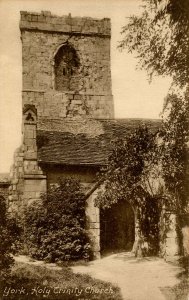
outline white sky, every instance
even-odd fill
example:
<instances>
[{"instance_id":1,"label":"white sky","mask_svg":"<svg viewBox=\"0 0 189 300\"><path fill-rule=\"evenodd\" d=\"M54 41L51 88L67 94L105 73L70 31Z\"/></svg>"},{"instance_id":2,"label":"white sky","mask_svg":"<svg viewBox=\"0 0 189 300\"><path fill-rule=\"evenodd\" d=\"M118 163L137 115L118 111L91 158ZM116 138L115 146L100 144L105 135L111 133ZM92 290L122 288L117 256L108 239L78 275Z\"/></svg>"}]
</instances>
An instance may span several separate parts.
<instances>
[{"instance_id":1,"label":"white sky","mask_svg":"<svg viewBox=\"0 0 189 300\"><path fill-rule=\"evenodd\" d=\"M147 80L147 76L145 72L136 70L136 59L125 51L121 53L117 48L118 42L121 38L120 32L123 25L127 22L127 18L131 15L139 12L139 6L142 0L41 0L0 0L0 172L8 172L13 160L13 156L14 150L21 144L21 92L22 86L21 45L19 26L20 10L40 12L42 10L49 10L53 13L59 15L66 15L70 12L73 16L88 16L98 18L102 18L107 17L111 18L112 27L111 56L112 83L115 107L115 118L158 118L162 108L163 100L167 92L170 82L168 78L158 78L149 84Z\"/></svg>"}]
</instances>

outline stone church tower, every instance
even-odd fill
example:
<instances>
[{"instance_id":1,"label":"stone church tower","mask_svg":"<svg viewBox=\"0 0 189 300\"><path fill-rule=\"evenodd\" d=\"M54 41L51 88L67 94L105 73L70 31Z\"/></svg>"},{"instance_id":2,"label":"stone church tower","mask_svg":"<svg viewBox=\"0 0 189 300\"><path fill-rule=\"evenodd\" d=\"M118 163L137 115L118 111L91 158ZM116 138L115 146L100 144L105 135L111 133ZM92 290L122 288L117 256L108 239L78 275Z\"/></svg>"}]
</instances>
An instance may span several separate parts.
<instances>
[{"instance_id":1,"label":"stone church tower","mask_svg":"<svg viewBox=\"0 0 189 300\"><path fill-rule=\"evenodd\" d=\"M21 12L21 18L20 25L22 45L23 83L23 90L22 95L23 103L23 107L29 104L34 105L37 111L38 118L60 119L61 118L71 118L79 116L101 119L113 118L113 101L111 91L110 50L110 39L111 35L110 20L106 19L99 20L90 18L71 17L71 15L60 17L54 16L47 12L42 12L41 14Z\"/></svg>"},{"instance_id":2,"label":"stone church tower","mask_svg":"<svg viewBox=\"0 0 189 300\"><path fill-rule=\"evenodd\" d=\"M41 193L46 191L49 184L56 181L57 174L62 175L61 166L52 170L46 161L41 167L39 153L40 143L44 144L45 138L39 134L49 133L53 137L62 132L80 133L93 132L93 136L102 133L102 127L96 120L102 119L106 120L114 117L113 99L111 89L110 50L111 28L110 19L97 19L66 16L59 17L53 15L49 12L34 13L21 11L20 27L22 46L22 106L23 116L22 125L23 141L21 147L16 150L11 175L10 200L10 209L17 214L21 214L23 205L40 198ZM99 214L92 202L88 207L89 212L93 220L89 222L89 228L95 236L96 256L99 252ZM69 175L79 173L78 177L93 177L96 171L86 169L83 163L80 163L80 169L68 171ZM92 180L87 179L85 183L93 188ZM69 165L66 160L64 165Z\"/></svg>"}]
</instances>

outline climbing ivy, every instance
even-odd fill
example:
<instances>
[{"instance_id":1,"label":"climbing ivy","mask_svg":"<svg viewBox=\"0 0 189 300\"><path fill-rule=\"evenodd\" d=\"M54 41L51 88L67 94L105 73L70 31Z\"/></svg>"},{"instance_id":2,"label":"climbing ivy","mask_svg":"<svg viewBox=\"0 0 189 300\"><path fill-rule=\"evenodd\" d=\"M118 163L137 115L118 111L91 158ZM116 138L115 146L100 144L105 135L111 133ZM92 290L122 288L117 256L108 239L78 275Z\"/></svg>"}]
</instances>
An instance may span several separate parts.
<instances>
[{"instance_id":1,"label":"climbing ivy","mask_svg":"<svg viewBox=\"0 0 189 300\"><path fill-rule=\"evenodd\" d=\"M106 167L101 172L100 178L104 183L104 188L100 191L96 200L96 204L102 209L108 209L115 203L122 201L129 201L136 209L137 218L139 223L138 242L135 248L136 254L142 251L142 254L154 254L158 252L159 236L159 220L161 207L160 202L162 194L160 181L158 187L153 183L159 179L158 158L159 153L158 151L157 136L155 133L151 133L146 126L142 126L126 136L125 139L118 139L112 146L112 151Z\"/></svg>"},{"instance_id":2,"label":"climbing ivy","mask_svg":"<svg viewBox=\"0 0 189 300\"><path fill-rule=\"evenodd\" d=\"M189 118L188 114L189 110L189 103L188 90L178 93L173 92L169 93L166 99L164 110L164 116L162 130L160 135L162 139L162 143L160 146L161 155L162 175L165 183L166 195L166 200L165 205L169 210L173 211L178 214L186 213L187 209L189 193L189 178L188 174L189 158Z\"/></svg>"}]
</instances>

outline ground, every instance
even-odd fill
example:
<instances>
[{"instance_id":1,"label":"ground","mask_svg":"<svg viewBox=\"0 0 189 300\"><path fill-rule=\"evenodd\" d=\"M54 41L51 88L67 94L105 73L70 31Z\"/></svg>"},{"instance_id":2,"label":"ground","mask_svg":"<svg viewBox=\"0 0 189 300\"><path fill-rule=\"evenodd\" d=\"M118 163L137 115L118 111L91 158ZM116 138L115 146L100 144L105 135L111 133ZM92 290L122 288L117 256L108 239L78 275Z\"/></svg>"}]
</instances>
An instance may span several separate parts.
<instances>
[{"instance_id":1,"label":"ground","mask_svg":"<svg viewBox=\"0 0 189 300\"><path fill-rule=\"evenodd\" d=\"M168 300L184 300L189 299L188 282L187 284L187 288L179 290L179 286L181 282L179 274L183 273L180 267L167 263L162 259L158 257L138 259L129 253L123 253L119 254L115 254L93 262L86 266L75 266L71 268L75 272L88 274L95 278L114 283L120 287L122 294L124 300Z\"/></svg>"},{"instance_id":2,"label":"ground","mask_svg":"<svg viewBox=\"0 0 189 300\"><path fill-rule=\"evenodd\" d=\"M162 259L157 257L145 258L136 258L130 253L124 253L114 254L98 260L81 265L72 266L73 273L78 273L87 274L96 279L110 282L117 285L121 290L122 296L124 300L189 300L189 279L183 274L183 268L167 263ZM41 261L33 261L25 256L17 256L15 258L17 262L36 265L37 266L45 266L48 268L56 270L61 270L61 267L54 264L47 264Z\"/></svg>"}]
</instances>

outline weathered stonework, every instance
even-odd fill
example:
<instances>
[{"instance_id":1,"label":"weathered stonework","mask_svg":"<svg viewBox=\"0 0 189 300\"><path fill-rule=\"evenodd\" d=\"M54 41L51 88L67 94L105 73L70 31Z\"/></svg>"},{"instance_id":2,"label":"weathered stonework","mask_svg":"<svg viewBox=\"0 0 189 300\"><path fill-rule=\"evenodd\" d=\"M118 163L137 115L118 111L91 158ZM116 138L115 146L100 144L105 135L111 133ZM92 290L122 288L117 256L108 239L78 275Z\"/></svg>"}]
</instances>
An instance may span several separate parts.
<instances>
[{"instance_id":1,"label":"weathered stonework","mask_svg":"<svg viewBox=\"0 0 189 300\"><path fill-rule=\"evenodd\" d=\"M174 261L178 260L180 254L179 243L178 235L177 230L177 226L178 222L177 217L176 215L172 213L168 213L169 225L169 229L166 234L165 245L165 259L168 261Z\"/></svg>"},{"instance_id":2,"label":"weathered stonework","mask_svg":"<svg viewBox=\"0 0 189 300\"><path fill-rule=\"evenodd\" d=\"M97 196L98 189L97 191L96 189L89 197L87 200L86 210L87 222L87 227L92 246L94 257L95 258L97 259L100 258L100 219L99 208L95 207L94 202L95 204L95 199Z\"/></svg>"},{"instance_id":3,"label":"weathered stonework","mask_svg":"<svg viewBox=\"0 0 189 300\"><path fill-rule=\"evenodd\" d=\"M113 99L111 91L110 48L111 28L109 19L97 19L66 16L59 17L47 12L35 13L21 12L20 28L21 32L22 50L23 83L22 96L23 120L22 124L23 138L22 146L15 151L14 162L11 172L11 185L9 193L9 210L17 215L22 214L22 208L33 200L39 199L41 194L46 191L47 187L59 177L72 175L79 179L88 192L93 186L95 179L96 169L90 170L85 167L80 168L73 174L73 167L54 166L40 165L38 159L37 130L54 131L63 131L83 133L94 136L104 133L102 125L94 119L108 119L114 117ZM99 211L94 205L95 191L93 191L86 203L87 224L95 257L100 258L100 232ZM77 126L71 121L80 120ZM64 126L64 120L71 120ZM76 57L78 62L72 60Z\"/></svg>"},{"instance_id":4,"label":"weathered stonework","mask_svg":"<svg viewBox=\"0 0 189 300\"><path fill-rule=\"evenodd\" d=\"M113 99L112 95L104 94L95 94L95 95L82 92L61 92L53 90L49 90L48 92L43 91L31 90L24 90L22 93L23 105L28 104L35 104L38 114L38 118L44 117L48 119L55 118L53 119L68 118L75 118L84 117L100 119L104 119L113 118Z\"/></svg>"},{"instance_id":5,"label":"weathered stonework","mask_svg":"<svg viewBox=\"0 0 189 300\"><path fill-rule=\"evenodd\" d=\"M42 12L41 14L21 12L21 17L20 26L22 42L23 72L23 104L34 104L37 110L38 118L42 117L53 118L63 118L83 116L106 119L107 118L113 118L113 100L111 92L110 50L110 19L104 19L100 20L89 18L73 18L69 16L58 17L46 12ZM79 67L77 71L77 76L74 76L77 88L62 92L56 90L55 83L55 57L58 50L68 44L76 50L79 61Z\"/></svg>"},{"instance_id":6,"label":"weathered stonework","mask_svg":"<svg viewBox=\"0 0 189 300\"><path fill-rule=\"evenodd\" d=\"M56 175L44 167L43 170L39 166L37 158L36 130L51 130L54 123L53 130L57 131L57 123L59 131L66 130L59 125L64 123L64 119L71 120L78 119L82 120L86 119L108 119L114 117L113 99L111 91L110 48L111 28L109 19L76 18L72 18L71 15L59 17L53 15L49 12L33 13L21 12L20 26L22 43L23 85L22 97L23 113L23 139L24 155L22 163L22 181L23 185L22 194L22 198L24 202L40 197L40 193L46 191L46 187ZM99 241L100 233L99 224L99 212L94 206L94 194L88 201L87 211L89 219L88 225L92 243L94 249L95 257L99 257L100 246ZM90 130L92 135L103 132L100 124L89 121L91 123L74 128L75 131L79 129L85 132ZM83 184L90 184L81 171L77 176ZM69 58L69 49L71 49L71 59L74 54L77 56L77 61L72 64ZM26 108L30 109L30 113L33 120L26 121L26 117L29 112ZM65 176L65 170L59 170L59 176ZM61 55L64 55L64 48L67 52L61 64ZM71 133L74 126L71 125L67 130ZM45 181L48 174L49 182Z\"/></svg>"}]
</instances>

